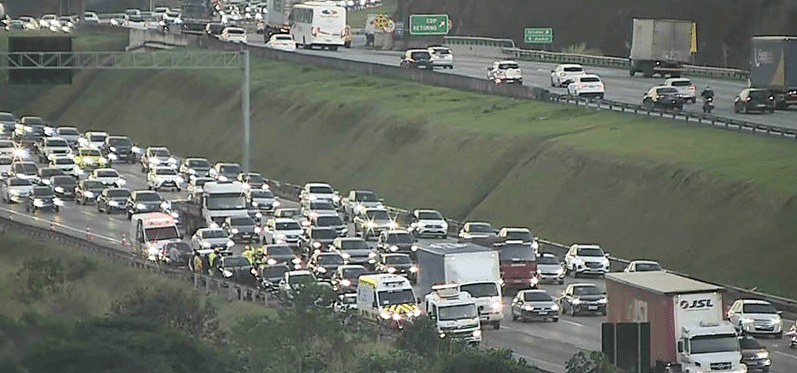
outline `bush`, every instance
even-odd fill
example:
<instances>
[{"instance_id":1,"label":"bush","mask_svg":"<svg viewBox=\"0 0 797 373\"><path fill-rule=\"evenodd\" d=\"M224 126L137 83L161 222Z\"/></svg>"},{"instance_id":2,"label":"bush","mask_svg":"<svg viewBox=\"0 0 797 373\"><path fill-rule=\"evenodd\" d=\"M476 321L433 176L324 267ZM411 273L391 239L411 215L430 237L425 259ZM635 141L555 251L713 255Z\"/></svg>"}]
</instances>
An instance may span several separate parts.
<instances>
[{"instance_id":1,"label":"bush","mask_svg":"<svg viewBox=\"0 0 797 373\"><path fill-rule=\"evenodd\" d=\"M609 362L608 356L600 351L593 351L589 353L589 355L582 351L574 355L571 359L566 362L566 373L621 373L621 370Z\"/></svg>"}]
</instances>

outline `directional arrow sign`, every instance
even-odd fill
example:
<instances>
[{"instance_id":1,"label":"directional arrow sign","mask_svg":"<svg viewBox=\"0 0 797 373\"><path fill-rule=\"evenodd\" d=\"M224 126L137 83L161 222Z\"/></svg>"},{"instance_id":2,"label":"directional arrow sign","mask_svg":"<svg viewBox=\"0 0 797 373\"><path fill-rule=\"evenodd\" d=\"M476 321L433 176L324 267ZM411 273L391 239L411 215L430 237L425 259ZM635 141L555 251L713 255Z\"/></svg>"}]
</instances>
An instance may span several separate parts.
<instances>
[{"instance_id":1,"label":"directional arrow sign","mask_svg":"<svg viewBox=\"0 0 797 373\"><path fill-rule=\"evenodd\" d=\"M437 14L435 15L410 15L409 20L409 33L412 35L446 35L449 31L449 18L447 14Z\"/></svg>"},{"instance_id":2,"label":"directional arrow sign","mask_svg":"<svg viewBox=\"0 0 797 373\"><path fill-rule=\"evenodd\" d=\"M524 33L524 43L553 43L553 28L525 28Z\"/></svg>"}]
</instances>

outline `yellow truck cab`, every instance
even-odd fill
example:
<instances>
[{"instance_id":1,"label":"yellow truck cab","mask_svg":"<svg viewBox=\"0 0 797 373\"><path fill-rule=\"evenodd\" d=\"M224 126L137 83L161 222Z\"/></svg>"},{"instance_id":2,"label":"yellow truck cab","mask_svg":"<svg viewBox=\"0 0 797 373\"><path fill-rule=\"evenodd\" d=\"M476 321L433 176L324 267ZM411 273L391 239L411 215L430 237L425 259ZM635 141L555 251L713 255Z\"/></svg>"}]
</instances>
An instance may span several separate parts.
<instances>
[{"instance_id":1,"label":"yellow truck cab","mask_svg":"<svg viewBox=\"0 0 797 373\"><path fill-rule=\"evenodd\" d=\"M413 289L408 279L399 275L387 274L360 275L358 282L357 301L357 309L362 317L379 325L397 329L403 329L405 323L421 315Z\"/></svg>"}]
</instances>

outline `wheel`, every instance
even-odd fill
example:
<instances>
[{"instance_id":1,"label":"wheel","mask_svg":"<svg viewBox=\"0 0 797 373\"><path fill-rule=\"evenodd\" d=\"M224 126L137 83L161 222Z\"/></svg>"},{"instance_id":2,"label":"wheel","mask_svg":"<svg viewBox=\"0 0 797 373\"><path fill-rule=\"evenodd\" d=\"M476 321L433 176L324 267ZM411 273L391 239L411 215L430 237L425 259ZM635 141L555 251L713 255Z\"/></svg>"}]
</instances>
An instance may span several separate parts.
<instances>
[{"instance_id":1,"label":"wheel","mask_svg":"<svg viewBox=\"0 0 797 373\"><path fill-rule=\"evenodd\" d=\"M30 212L31 211L30 206L26 204L26 212Z\"/></svg>"},{"instance_id":2,"label":"wheel","mask_svg":"<svg viewBox=\"0 0 797 373\"><path fill-rule=\"evenodd\" d=\"M513 321L517 321L518 320L518 316L513 313L515 312L512 312L512 319Z\"/></svg>"},{"instance_id":3,"label":"wheel","mask_svg":"<svg viewBox=\"0 0 797 373\"><path fill-rule=\"evenodd\" d=\"M745 105L743 108L743 113L745 114L749 114L749 110L747 106Z\"/></svg>"},{"instance_id":4,"label":"wheel","mask_svg":"<svg viewBox=\"0 0 797 373\"><path fill-rule=\"evenodd\" d=\"M737 114L740 112L737 106L735 104L734 107L734 113L738 113Z\"/></svg>"},{"instance_id":5,"label":"wheel","mask_svg":"<svg viewBox=\"0 0 797 373\"><path fill-rule=\"evenodd\" d=\"M555 87L555 84L552 77L550 83L551 87Z\"/></svg>"},{"instance_id":6,"label":"wheel","mask_svg":"<svg viewBox=\"0 0 797 373\"><path fill-rule=\"evenodd\" d=\"M337 51L338 50L338 46L331 46L330 45L329 50L333 51Z\"/></svg>"},{"instance_id":7,"label":"wheel","mask_svg":"<svg viewBox=\"0 0 797 373\"><path fill-rule=\"evenodd\" d=\"M778 332L775 336L776 339L782 339L783 334L781 331L779 334Z\"/></svg>"},{"instance_id":8,"label":"wheel","mask_svg":"<svg viewBox=\"0 0 797 373\"><path fill-rule=\"evenodd\" d=\"M129 211L128 210L126 214L127 216L127 220L131 220L132 218L132 213Z\"/></svg>"},{"instance_id":9,"label":"wheel","mask_svg":"<svg viewBox=\"0 0 797 373\"><path fill-rule=\"evenodd\" d=\"M636 73L636 70L632 69L630 70L629 71L629 75L632 77L634 77Z\"/></svg>"},{"instance_id":10,"label":"wheel","mask_svg":"<svg viewBox=\"0 0 797 373\"><path fill-rule=\"evenodd\" d=\"M54 210L57 214L60 210L60 207L59 206L55 206L54 209Z\"/></svg>"},{"instance_id":11,"label":"wheel","mask_svg":"<svg viewBox=\"0 0 797 373\"><path fill-rule=\"evenodd\" d=\"M558 283L559 285L563 285L564 284L564 280L559 280Z\"/></svg>"},{"instance_id":12,"label":"wheel","mask_svg":"<svg viewBox=\"0 0 797 373\"><path fill-rule=\"evenodd\" d=\"M598 97L599 99L603 100L604 98L604 94L599 94Z\"/></svg>"},{"instance_id":13,"label":"wheel","mask_svg":"<svg viewBox=\"0 0 797 373\"><path fill-rule=\"evenodd\" d=\"M569 308L569 312L570 316L576 316L576 312L574 307L570 306Z\"/></svg>"},{"instance_id":14,"label":"wheel","mask_svg":"<svg viewBox=\"0 0 797 373\"><path fill-rule=\"evenodd\" d=\"M493 329L496 330L500 329L500 322L495 322L493 325Z\"/></svg>"},{"instance_id":15,"label":"wheel","mask_svg":"<svg viewBox=\"0 0 797 373\"><path fill-rule=\"evenodd\" d=\"M555 317L551 320L554 322L558 322L559 320L559 318L557 317Z\"/></svg>"}]
</instances>

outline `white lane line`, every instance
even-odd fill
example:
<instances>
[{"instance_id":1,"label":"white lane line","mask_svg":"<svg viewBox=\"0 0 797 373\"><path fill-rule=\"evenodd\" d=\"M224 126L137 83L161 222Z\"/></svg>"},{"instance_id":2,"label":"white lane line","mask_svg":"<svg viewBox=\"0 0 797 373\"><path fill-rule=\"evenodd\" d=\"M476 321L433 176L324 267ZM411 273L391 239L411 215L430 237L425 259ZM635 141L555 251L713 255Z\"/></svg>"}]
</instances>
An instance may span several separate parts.
<instances>
[{"instance_id":1,"label":"white lane line","mask_svg":"<svg viewBox=\"0 0 797 373\"><path fill-rule=\"evenodd\" d=\"M573 325L577 327L585 327L585 325L577 322L571 321L566 319L560 318L560 321Z\"/></svg>"},{"instance_id":2,"label":"white lane line","mask_svg":"<svg viewBox=\"0 0 797 373\"><path fill-rule=\"evenodd\" d=\"M779 355L791 358L797 360L797 356L790 354L785 353L780 351L770 351L773 353L779 354Z\"/></svg>"}]
</instances>

